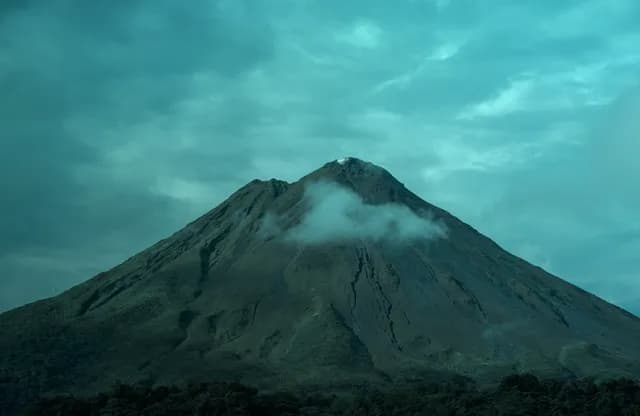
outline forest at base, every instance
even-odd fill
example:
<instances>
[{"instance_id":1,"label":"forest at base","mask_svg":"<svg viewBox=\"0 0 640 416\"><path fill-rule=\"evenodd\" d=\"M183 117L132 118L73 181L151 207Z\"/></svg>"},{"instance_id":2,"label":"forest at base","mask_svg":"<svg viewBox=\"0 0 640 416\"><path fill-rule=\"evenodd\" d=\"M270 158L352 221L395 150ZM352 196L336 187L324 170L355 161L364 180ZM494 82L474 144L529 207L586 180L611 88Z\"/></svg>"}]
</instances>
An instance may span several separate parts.
<instances>
[{"instance_id":1,"label":"forest at base","mask_svg":"<svg viewBox=\"0 0 640 416\"><path fill-rule=\"evenodd\" d=\"M604 415L640 416L640 383L625 378L596 383L592 379L572 380L541 380L531 374L519 374L505 377L498 386L487 389L478 389L470 379L460 378L443 383L415 383L382 390L372 387L356 386L347 393L297 392L261 393L257 389L236 383L200 383L177 387L116 384L107 392L88 398L61 396L43 398L24 410L23 415L242 415L276 416L289 415L365 415L369 416L428 415Z\"/></svg>"}]
</instances>

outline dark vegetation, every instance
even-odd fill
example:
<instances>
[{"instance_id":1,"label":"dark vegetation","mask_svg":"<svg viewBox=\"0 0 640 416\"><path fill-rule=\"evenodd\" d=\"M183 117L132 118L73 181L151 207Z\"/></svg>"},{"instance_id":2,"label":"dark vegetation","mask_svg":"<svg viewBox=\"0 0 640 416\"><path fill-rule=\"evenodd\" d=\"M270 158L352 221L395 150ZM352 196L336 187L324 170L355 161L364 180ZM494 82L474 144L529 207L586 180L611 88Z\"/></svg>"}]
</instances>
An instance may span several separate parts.
<instances>
[{"instance_id":1,"label":"dark vegetation","mask_svg":"<svg viewBox=\"0 0 640 416\"><path fill-rule=\"evenodd\" d=\"M383 391L363 386L355 388L348 394L323 394L315 392L281 393L260 394L256 389L239 384L229 383L192 384L185 387L150 387L117 384L108 392L91 398L57 397L44 398L26 410L24 415L242 415L378 415L383 416L406 415L544 415L609 415L640 416L640 384L628 379L620 379L599 384L590 379L568 381L540 380L533 375L510 375L496 387L486 390L480 390L467 380L462 379L440 384L415 383Z\"/></svg>"}]
</instances>

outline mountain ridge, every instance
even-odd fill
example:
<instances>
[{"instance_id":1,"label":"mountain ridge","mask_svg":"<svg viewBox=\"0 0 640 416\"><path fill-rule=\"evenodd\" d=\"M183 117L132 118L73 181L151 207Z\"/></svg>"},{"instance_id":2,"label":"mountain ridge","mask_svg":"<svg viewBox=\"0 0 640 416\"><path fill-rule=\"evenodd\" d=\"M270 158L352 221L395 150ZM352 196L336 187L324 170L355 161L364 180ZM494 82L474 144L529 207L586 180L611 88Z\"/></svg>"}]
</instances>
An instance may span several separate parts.
<instances>
[{"instance_id":1,"label":"mountain ridge","mask_svg":"<svg viewBox=\"0 0 640 416\"><path fill-rule=\"evenodd\" d=\"M328 163L293 183L273 179L249 181L216 207L156 244L60 295L0 314L0 349L9 353L0 357L0 402L20 403L48 391L96 392L115 380L169 383L184 379L203 380L214 378L268 386L334 383L361 380L380 383L428 374L461 374L488 382L513 371L562 376L640 376L640 319L627 312L515 256L453 215L417 197L384 168L353 158Z\"/></svg>"}]
</instances>

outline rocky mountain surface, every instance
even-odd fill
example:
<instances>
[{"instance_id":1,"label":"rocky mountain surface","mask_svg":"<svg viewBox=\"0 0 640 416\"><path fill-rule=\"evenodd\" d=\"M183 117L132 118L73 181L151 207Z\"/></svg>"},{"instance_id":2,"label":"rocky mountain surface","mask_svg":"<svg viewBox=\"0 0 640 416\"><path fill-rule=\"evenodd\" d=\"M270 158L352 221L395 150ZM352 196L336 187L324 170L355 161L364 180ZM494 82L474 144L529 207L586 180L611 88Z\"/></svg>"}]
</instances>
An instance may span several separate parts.
<instances>
[{"instance_id":1,"label":"rocky mountain surface","mask_svg":"<svg viewBox=\"0 0 640 416\"><path fill-rule=\"evenodd\" d=\"M383 168L354 158L330 162L296 182L254 180L231 195L226 201L179 231L119 265L55 297L29 304L0 315L0 409L14 409L45 392L92 394L118 381L156 384L219 380L244 382L261 388L366 382L379 383L455 373L490 382L512 372L529 372L543 376L640 377L640 319L509 253L462 221L413 194Z\"/></svg>"}]
</instances>

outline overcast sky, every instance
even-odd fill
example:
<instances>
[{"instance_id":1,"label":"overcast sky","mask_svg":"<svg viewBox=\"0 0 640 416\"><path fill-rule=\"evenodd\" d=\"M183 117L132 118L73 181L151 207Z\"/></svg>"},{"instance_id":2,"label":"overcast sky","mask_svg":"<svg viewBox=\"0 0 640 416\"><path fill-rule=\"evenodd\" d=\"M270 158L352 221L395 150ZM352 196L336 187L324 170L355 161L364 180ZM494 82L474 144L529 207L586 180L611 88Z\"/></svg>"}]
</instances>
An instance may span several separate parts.
<instances>
[{"instance_id":1,"label":"overcast sky","mask_svg":"<svg viewBox=\"0 0 640 416\"><path fill-rule=\"evenodd\" d=\"M506 1L442 0L189 0L2 0L0 10L0 310L54 294L116 264L176 230L214 206L252 178L295 180L330 160L349 154L382 165L421 197L455 214L511 251L608 300L640 314L640 162L640 2L633 0Z\"/></svg>"}]
</instances>

